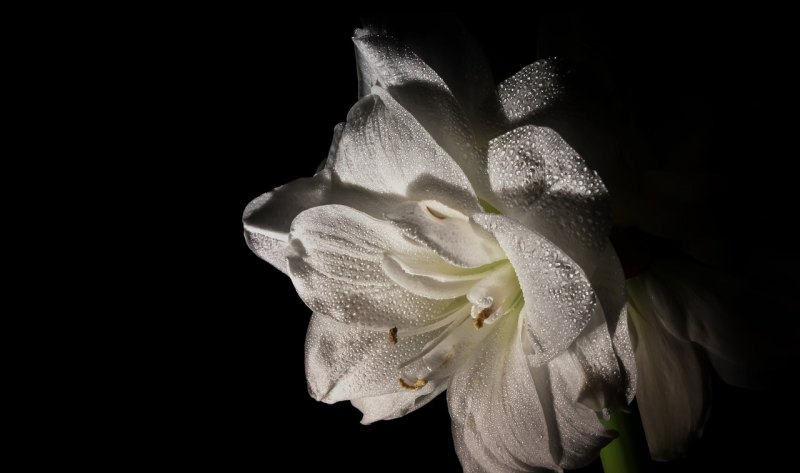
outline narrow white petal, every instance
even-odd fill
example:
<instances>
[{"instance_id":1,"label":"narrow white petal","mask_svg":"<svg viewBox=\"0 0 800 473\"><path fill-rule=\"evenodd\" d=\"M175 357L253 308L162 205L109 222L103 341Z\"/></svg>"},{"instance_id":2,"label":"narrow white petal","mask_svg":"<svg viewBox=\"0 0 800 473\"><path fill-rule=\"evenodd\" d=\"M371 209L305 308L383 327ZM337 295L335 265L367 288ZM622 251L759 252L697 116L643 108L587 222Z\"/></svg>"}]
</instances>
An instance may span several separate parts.
<instances>
[{"instance_id":1,"label":"narrow white petal","mask_svg":"<svg viewBox=\"0 0 800 473\"><path fill-rule=\"evenodd\" d=\"M551 450L557 453L558 463L561 468L574 469L584 466L596 458L600 450L613 439L614 433L603 426L598 417L598 412L585 405L588 383L608 383L608 379L591 379L599 374L604 378L602 371L597 369L599 363L583 358L588 355L598 354L598 350L588 350L584 349L564 353L544 367L532 368L543 403L547 405L547 409L552 409L547 418L552 420L549 425L551 429ZM605 353L611 353L610 348L604 347ZM594 364L587 370L587 363ZM549 391L549 396L543 393ZM584 356L575 356L579 353ZM607 354L601 356L608 358Z\"/></svg>"},{"instance_id":2,"label":"narrow white petal","mask_svg":"<svg viewBox=\"0 0 800 473\"><path fill-rule=\"evenodd\" d=\"M613 344L613 348L624 376L625 398L628 404L632 401L636 392L637 378L636 365L628 323L627 306L627 296L625 292L625 280L622 268L613 246L609 244L598 256L598 263L589 278L602 307L603 313Z\"/></svg>"},{"instance_id":3,"label":"narrow white petal","mask_svg":"<svg viewBox=\"0 0 800 473\"><path fill-rule=\"evenodd\" d=\"M530 230L518 222L507 217L493 214L479 214L472 217L474 221L494 235L514 268L525 299L523 314L525 318L525 328L533 344L532 360L537 364L545 363L561 353L574 341L587 325L595 310L596 298L591 285L583 271L572 259L544 237Z\"/></svg>"},{"instance_id":4,"label":"narrow white petal","mask_svg":"<svg viewBox=\"0 0 800 473\"><path fill-rule=\"evenodd\" d=\"M473 223L463 214L434 201L406 202L394 208L385 217L392 221L409 237L432 249L444 259L457 266L466 267L477 267L490 264L505 258L505 254L491 235Z\"/></svg>"},{"instance_id":5,"label":"narrow white petal","mask_svg":"<svg viewBox=\"0 0 800 473\"><path fill-rule=\"evenodd\" d=\"M616 408L626 404L625 380L619 366L603 312L602 307L598 304L589 324L568 350L552 362L559 366L567 365L574 368L564 380L569 383L575 395L575 400L594 411L600 411L607 408Z\"/></svg>"},{"instance_id":6,"label":"narrow white petal","mask_svg":"<svg viewBox=\"0 0 800 473\"><path fill-rule=\"evenodd\" d=\"M638 387L638 372L636 364L635 353L633 346L634 344L629 321L629 316L626 305L622 309L617 317L614 326L609 322L609 328L612 332L612 340L614 351L618 359L624 375L625 395L625 400L629 404L633 401ZM607 321L612 319L607 318Z\"/></svg>"},{"instance_id":7,"label":"narrow white petal","mask_svg":"<svg viewBox=\"0 0 800 473\"><path fill-rule=\"evenodd\" d=\"M296 254L289 258L289 273L300 296L311 309L340 321L362 325L384 330L424 326L443 317L453 305L452 301L431 299L409 292L386 274L383 267L384 255L388 252L413 259L441 261L436 254L406 239L401 232L390 223L376 219L346 206L332 205L312 208L302 213L294 220L289 242Z\"/></svg>"},{"instance_id":8,"label":"narrow white petal","mask_svg":"<svg viewBox=\"0 0 800 473\"><path fill-rule=\"evenodd\" d=\"M433 299L451 299L465 295L469 290L483 275L483 273L445 278L441 276L433 276L414 274L408 267L403 264L402 259L387 253L384 257L382 267L387 276L395 282L410 292L425 297Z\"/></svg>"}]
</instances>

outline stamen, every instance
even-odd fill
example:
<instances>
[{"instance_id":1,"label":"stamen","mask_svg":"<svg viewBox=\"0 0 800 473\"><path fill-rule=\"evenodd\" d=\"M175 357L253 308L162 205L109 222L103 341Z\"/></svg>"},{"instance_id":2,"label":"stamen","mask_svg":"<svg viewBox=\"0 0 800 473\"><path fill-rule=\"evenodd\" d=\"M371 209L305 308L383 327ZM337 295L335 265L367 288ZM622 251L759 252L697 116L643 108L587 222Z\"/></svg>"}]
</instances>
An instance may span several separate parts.
<instances>
[{"instance_id":1,"label":"stamen","mask_svg":"<svg viewBox=\"0 0 800 473\"><path fill-rule=\"evenodd\" d=\"M413 384L408 384L403 378L399 378L399 382L402 387L409 390L416 390L425 386L428 382L428 381L423 379L419 379L412 385Z\"/></svg>"},{"instance_id":2,"label":"stamen","mask_svg":"<svg viewBox=\"0 0 800 473\"><path fill-rule=\"evenodd\" d=\"M443 220L448 217L445 215L432 209L428 206L426 206L427 211L434 217L438 219Z\"/></svg>"},{"instance_id":3,"label":"stamen","mask_svg":"<svg viewBox=\"0 0 800 473\"><path fill-rule=\"evenodd\" d=\"M394 327L389 330L389 341L391 345L393 345L397 344L398 340L397 335L398 330L397 327Z\"/></svg>"},{"instance_id":4,"label":"stamen","mask_svg":"<svg viewBox=\"0 0 800 473\"><path fill-rule=\"evenodd\" d=\"M476 330L482 328L484 324L484 321L492 315L492 307L488 307L483 309L476 315L474 321L473 319L473 324Z\"/></svg>"}]
</instances>

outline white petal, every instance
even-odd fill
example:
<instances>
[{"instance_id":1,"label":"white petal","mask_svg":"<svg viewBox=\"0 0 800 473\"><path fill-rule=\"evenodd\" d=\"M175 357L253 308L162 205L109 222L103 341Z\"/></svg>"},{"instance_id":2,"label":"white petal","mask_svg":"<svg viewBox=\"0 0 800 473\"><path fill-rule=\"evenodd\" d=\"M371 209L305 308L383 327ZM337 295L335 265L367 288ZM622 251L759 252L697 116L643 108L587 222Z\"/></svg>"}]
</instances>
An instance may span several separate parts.
<instances>
[{"instance_id":1,"label":"white petal","mask_svg":"<svg viewBox=\"0 0 800 473\"><path fill-rule=\"evenodd\" d=\"M395 327L400 329L423 326L442 318L452 306L451 301L429 299L409 292L386 275L383 268L384 254L388 252L413 259L441 261L434 253L408 240L391 224L374 218L346 206L330 205L307 210L294 219L289 242L297 254L289 257L289 272L299 295L312 310L341 321L386 330Z\"/></svg>"},{"instance_id":2,"label":"white petal","mask_svg":"<svg viewBox=\"0 0 800 473\"><path fill-rule=\"evenodd\" d=\"M547 239L507 217L493 214L479 214L473 216L474 221L493 234L505 252L516 272L525 300L523 312L527 332L533 342L534 352L532 358L535 364L544 364L564 351L586 327L594 312L596 300L592 287L581 268L573 260Z\"/></svg>"},{"instance_id":3,"label":"white petal","mask_svg":"<svg viewBox=\"0 0 800 473\"><path fill-rule=\"evenodd\" d=\"M616 319L616 323L612 327L611 318L606 318L611 332L614 351L619 361L620 366L624 375L625 397L626 403L630 404L634 399L638 386L638 373L633 345L634 345L629 322L629 317L626 304L622 309Z\"/></svg>"},{"instance_id":4,"label":"white petal","mask_svg":"<svg viewBox=\"0 0 800 473\"><path fill-rule=\"evenodd\" d=\"M602 307L597 305L593 316L589 324L568 350L550 363L559 366L567 366L571 369L565 379L570 385L575 396L573 399L594 411L598 411L608 408L616 408L626 404L626 386L614 349L603 312Z\"/></svg>"},{"instance_id":5,"label":"white petal","mask_svg":"<svg viewBox=\"0 0 800 473\"><path fill-rule=\"evenodd\" d=\"M404 43L395 37L385 34L375 34L365 29L357 29L353 39L356 49L356 58L360 80L359 90L361 97L369 95L372 87L376 85L386 88L417 82L422 82L432 87L450 93L448 87L435 71Z\"/></svg>"},{"instance_id":6,"label":"white petal","mask_svg":"<svg viewBox=\"0 0 800 473\"><path fill-rule=\"evenodd\" d=\"M479 267L505 258L505 254L494 239L481 228L475 225L463 214L434 201L406 202L394 208L385 217L392 221L409 237L433 250L448 262L460 267Z\"/></svg>"},{"instance_id":7,"label":"white petal","mask_svg":"<svg viewBox=\"0 0 800 473\"><path fill-rule=\"evenodd\" d=\"M439 383L434 386L434 390L426 394L419 394L418 391L411 391L405 390L402 392L371 397L365 397L351 400L352 405L360 410L363 415L361 423L367 425L380 420L389 420L401 417L420 408L432 400L447 388L447 383Z\"/></svg>"},{"instance_id":8,"label":"white petal","mask_svg":"<svg viewBox=\"0 0 800 473\"><path fill-rule=\"evenodd\" d=\"M293 220L298 214L309 208L335 202L337 193L331 190L330 172L324 169L332 165L340 140L343 123L334 128L334 134L327 159L322 163L318 172L314 177L299 179L279 187L256 198L247 205L242 216L245 238L249 248L260 257L286 274L288 270L286 260L291 251L287 244L290 227Z\"/></svg>"},{"instance_id":9,"label":"white petal","mask_svg":"<svg viewBox=\"0 0 800 473\"><path fill-rule=\"evenodd\" d=\"M291 223L298 214L312 206L326 203L329 186L329 181L323 177L312 177L299 179L279 187L272 191L262 195L250 202L245 209L243 216L243 222L246 240L251 250L259 256L286 274L286 258L290 253L288 246L288 235Z\"/></svg>"},{"instance_id":10,"label":"white petal","mask_svg":"<svg viewBox=\"0 0 800 473\"><path fill-rule=\"evenodd\" d=\"M565 90L563 82L563 70L557 61L553 59L543 59L527 66L498 85L498 96L504 115L513 127L528 121L534 116L550 109L562 99Z\"/></svg>"},{"instance_id":11,"label":"white petal","mask_svg":"<svg viewBox=\"0 0 800 473\"><path fill-rule=\"evenodd\" d=\"M710 381L691 342L678 339L669 333L656 314L659 310L649 297L641 277L628 280L628 291L631 297L629 313L637 335L636 357L638 372L638 390L636 396L651 456L658 460L669 460L685 456L691 446L701 435L708 413L709 406L706 396Z\"/></svg>"},{"instance_id":12,"label":"white petal","mask_svg":"<svg viewBox=\"0 0 800 473\"><path fill-rule=\"evenodd\" d=\"M390 396L394 403L391 407L385 405L383 410L366 400L356 405L363 411L368 408L371 412L365 412L365 419L378 420L384 416L399 416L423 404L427 399L417 400L422 396L438 393L446 387L446 383L431 382L417 390L411 391L401 386L399 367L410 358L421 352L426 343L442 332L441 328L406 336L397 335L395 339L386 331L348 325L315 313L310 322L306 342L306 373L310 395L316 399L328 403L372 397Z\"/></svg>"},{"instance_id":13,"label":"white petal","mask_svg":"<svg viewBox=\"0 0 800 473\"><path fill-rule=\"evenodd\" d=\"M453 424L453 433L457 453L466 471L509 472L528 471L534 466L556 469L557 465L550 450L549 434L536 387L520 342L517 317L505 317L497 322L470 362L465 362L452 378L448 393L448 403Z\"/></svg>"},{"instance_id":14,"label":"white petal","mask_svg":"<svg viewBox=\"0 0 800 473\"><path fill-rule=\"evenodd\" d=\"M497 198L491 203L506 214L512 216L550 240L555 242L586 270L590 271L596 265L595 256L606 247L611 224L607 190L598 175L587 167L584 161L555 131L545 127L525 126L513 130L491 141L489 150L488 169L491 188Z\"/></svg>"},{"instance_id":15,"label":"white petal","mask_svg":"<svg viewBox=\"0 0 800 473\"><path fill-rule=\"evenodd\" d=\"M566 62L553 57L532 63L498 86L498 94L507 129L532 124L553 128L586 160L590 167L600 172L607 185L614 190L612 198L620 198L618 186L625 177L622 173L629 165L621 159L620 137L618 120L610 119L607 106L601 105L607 103L610 92L603 78L609 72L599 68L586 68L586 63L575 69ZM625 206L630 206L630 202L624 202Z\"/></svg>"},{"instance_id":16,"label":"white petal","mask_svg":"<svg viewBox=\"0 0 800 473\"><path fill-rule=\"evenodd\" d=\"M361 96L369 94L375 85L382 87L428 131L432 137L466 172L473 184L485 183L485 157L479 150L468 117L456 98L440 76L419 57L408 45L393 37L385 34L374 34L365 30L358 30L354 39L360 80L359 88Z\"/></svg>"},{"instance_id":17,"label":"white petal","mask_svg":"<svg viewBox=\"0 0 800 473\"><path fill-rule=\"evenodd\" d=\"M391 21L395 18L381 18L365 22L367 28L356 31L356 37L396 37L444 80L459 102L463 104L468 112L477 113L488 97L493 94L495 84L488 64L479 46L472 38L464 26L450 15L425 14L425 18L415 17L412 25L402 21ZM428 80L425 75L413 76L416 82Z\"/></svg>"},{"instance_id":18,"label":"white petal","mask_svg":"<svg viewBox=\"0 0 800 473\"><path fill-rule=\"evenodd\" d=\"M462 308L452 314L453 322L433 340L428 343L420 354L401 367L403 378L409 382L420 379L442 382L448 380L457 369L470 358L472 354L484 339L490 334L492 330L476 330L471 317L469 317L470 308L469 304L465 304Z\"/></svg>"},{"instance_id":19,"label":"white petal","mask_svg":"<svg viewBox=\"0 0 800 473\"><path fill-rule=\"evenodd\" d=\"M622 268L613 246L609 244L598 257L598 264L589 276L593 288L600 302L606 322L613 344L614 351L624 374L625 398L628 404L635 397L637 381L636 365L628 323L627 306L627 296L625 292L625 280Z\"/></svg>"},{"instance_id":20,"label":"white petal","mask_svg":"<svg viewBox=\"0 0 800 473\"><path fill-rule=\"evenodd\" d=\"M613 439L614 433L605 428L599 420L597 412L580 402L585 393L587 373L586 368L586 361L575 356L573 351L561 355L544 367L532 368L543 404L548 409L552 409L552 413L548 413L547 419L555 419L548 424L551 430L551 450L557 453L558 463L561 468L574 469L584 466L596 458L600 450Z\"/></svg>"},{"instance_id":21,"label":"white petal","mask_svg":"<svg viewBox=\"0 0 800 473\"><path fill-rule=\"evenodd\" d=\"M411 267L400 258L387 253L384 257L382 267L388 277L407 290L415 294L432 299L451 299L465 295L476 282L484 276L482 272L464 275L456 275L448 274L446 267L440 275L428 275L416 273Z\"/></svg>"},{"instance_id":22,"label":"white petal","mask_svg":"<svg viewBox=\"0 0 800 473\"><path fill-rule=\"evenodd\" d=\"M641 278L655 310L655 314L671 335L685 341L691 341L703 347L718 374L728 383L740 386L757 388L764 381L770 362L771 349L762 345L763 336L753 336L759 333L760 325L748 320L751 312L741 307L749 307L750 300L772 296L752 293L752 285L746 285L728 276L687 260L656 260ZM765 310L776 308L777 304ZM765 307L762 301L759 307Z\"/></svg>"},{"instance_id":23,"label":"white petal","mask_svg":"<svg viewBox=\"0 0 800 473\"><path fill-rule=\"evenodd\" d=\"M381 88L374 88L372 95L363 98L351 109L342 136L333 169L335 176L344 187L353 187L414 200L434 199L460 211L469 213L481 208L468 180L459 166L430 136L415 119Z\"/></svg>"}]
</instances>

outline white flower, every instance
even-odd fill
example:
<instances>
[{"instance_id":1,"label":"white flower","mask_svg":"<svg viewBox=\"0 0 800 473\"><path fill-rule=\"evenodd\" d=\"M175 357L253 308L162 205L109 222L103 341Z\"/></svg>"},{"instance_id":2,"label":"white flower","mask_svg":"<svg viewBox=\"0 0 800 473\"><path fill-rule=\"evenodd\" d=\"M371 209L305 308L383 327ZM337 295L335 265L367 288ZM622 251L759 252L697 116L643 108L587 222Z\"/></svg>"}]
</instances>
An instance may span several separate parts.
<instances>
[{"instance_id":1,"label":"white flower","mask_svg":"<svg viewBox=\"0 0 800 473\"><path fill-rule=\"evenodd\" d=\"M757 324L737 318L737 305L746 307L749 300L763 300L767 296L753 292L754 285L685 259L655 259L647 270L627 282L630 316L635 330L637 342L635 350L639 376L638 390L636 397L651 457L661 461L684 457L701 436L711 408L711 366L726 383L742 387L759 387L771 376L767 367L775 365L765 341L782 344L780 337L767 338L759 333Z\"/></svg>"},{"instance_id":2,"label":"white flower","mask_svg":"<svg viewBox=\"0 0 800 473\"><path fill-rule=\"evenodd\" d=\"M458 73L441 78L410 46L391 36L360 29L355 37L362 97L337 128L328 158L314 177L294 181L252 201L244 212L245 237L254 252L290 276L302 300L314 311L307 336L306 369L310 393L328 404L348 399L364 413L363 423L398 417L413 411L447 389L457 451L465 471L527 471L534 467L573 468L591 461L613 435L597 419L603 409L629 401L635 391L635 373L627 327L623 276L607 237L610 227L606 189L595 172L551 129L529 124L558 94L554 63L537 62L501 84L496 94L481 88L488 81L472 67L480 61L450 64Z\"/></svg>"}]
</instances>

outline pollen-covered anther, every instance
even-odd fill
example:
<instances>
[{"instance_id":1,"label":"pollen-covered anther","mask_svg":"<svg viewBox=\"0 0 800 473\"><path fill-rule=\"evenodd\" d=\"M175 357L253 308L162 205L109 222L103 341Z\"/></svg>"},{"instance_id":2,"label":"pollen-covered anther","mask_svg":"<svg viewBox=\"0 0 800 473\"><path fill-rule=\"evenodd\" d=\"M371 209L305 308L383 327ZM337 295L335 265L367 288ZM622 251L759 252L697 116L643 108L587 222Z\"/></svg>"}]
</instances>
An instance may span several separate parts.
<instances>
[{"instance_id":1,"label":"pollen-covered anther","mask_svg":"<svg viewBox=\"0 0 800 473\"><path fill-rule=\"evenodd\" d=\"M488 307L481 310L475 317L473 321L473 324L476 329L482 328L484 324L484 321L492 315L491 307Z\"/></svg>"},{"instance_id":2,"label":"pollen-covered anther","mask_svg":"<svg viewBox=\"0 0 800 473\"><path fill-rule=\"evenodd\" d=\"M440 220L443 220L447 218L446 215L434 210L430 207L426 205L426 209L429 213L431 215L436 218Z\"/></svg>"},{"instance_id":3,"label":"pollen-covered anther","mask_svg":"<svg viewBox=\"0 0 800 473\"><path fill-rule=\"evenodd\" d=\"M403 378L399 378L399 382L402 387L409 390L416 390L425 386L428 382L427 380L421 379L416 380L415 384L410 384L406 382Z\"/></svg>"},{"instance_id":4,"label":"pollen-covered anther","mask_svg":"<svg viewBox=\"0 0 800 473\"><path fill-rule=\"evenodd\" d=\"M389 331L388 335L390 344L393 345L397 344L398 340L397 334L398 330L397 327L392 327Z\"/></svg>"}]
</instances>

